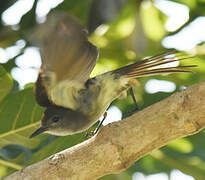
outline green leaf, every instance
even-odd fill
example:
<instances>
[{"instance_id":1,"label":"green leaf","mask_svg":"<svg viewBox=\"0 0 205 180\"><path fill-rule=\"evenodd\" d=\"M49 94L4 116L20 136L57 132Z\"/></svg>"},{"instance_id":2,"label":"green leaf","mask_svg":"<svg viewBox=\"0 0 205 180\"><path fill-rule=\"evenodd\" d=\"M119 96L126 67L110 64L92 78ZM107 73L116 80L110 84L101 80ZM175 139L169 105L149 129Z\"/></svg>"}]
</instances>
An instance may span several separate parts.
<instances>
[{"instance_id":1,"label":"green leaf","mask_svg":"<svg viewBox=\"0 0 205 180\"><path fill-rule=\"evenodd\" d=\"M179 139L168 144L167 147L173 148L174 149L180 152L185 153L189 153L193 151L193 147L192 143L188 140L184 138L183 139Z\"/></svg>"},{"instance_id":2,"label":"green leaf","mask_svg":"<svg viewBox=\"0 0 205 180\"><path fill-rule=\"evenodd\" d=\"M1 123L0 130L0 147L7 146L5 145L12 144L17 144L30 148L35 148L38 144L39 146L40 141L39 137L38 137L34 139L29 139L29 135L39 126L42 112L43 108L36 104L33 94L33 92L32 88L29 88L22 91L13 94L9 94L0 104L0 119ZM45 136L40 136L43 137Z\"/></svg>"},{"instance_id":3,"label":"green leaf","mask_svg":"<svg viewBox=\"0 0 205 180\"><path fill-rule=\"evenodd\" d=\"M149 4L149 2L144 2L147 3L147 4L143 6L142 11L142 21L144 29L144 33L145 33L147 37L154 41L158 41L162 38L163 38L165 34L164 23L162 19L161 20L160 15L162 15L158 9L152 4Z\"/></svg>"},{"instance_id":4,"label":"green leaf","mask_svg":"<svg viewBox=\"0 0 205 180\"><path fill-rule=\"evenodd\" d=\"M4 69L0 64L0 101L9 93L13 86L13 82L11 77Z\"/></svg>"},{"instance_id":5,"label":"green leaf","mask_svg":"<svg viewBox=\"0 0 205 180\"><path fill-rule=\"evenodd\" d=\"M196 8L197 4L197 0L171 0L174 2L183 4L187 6L192 9L192 8Z\"/></svg>"}]
</instances>

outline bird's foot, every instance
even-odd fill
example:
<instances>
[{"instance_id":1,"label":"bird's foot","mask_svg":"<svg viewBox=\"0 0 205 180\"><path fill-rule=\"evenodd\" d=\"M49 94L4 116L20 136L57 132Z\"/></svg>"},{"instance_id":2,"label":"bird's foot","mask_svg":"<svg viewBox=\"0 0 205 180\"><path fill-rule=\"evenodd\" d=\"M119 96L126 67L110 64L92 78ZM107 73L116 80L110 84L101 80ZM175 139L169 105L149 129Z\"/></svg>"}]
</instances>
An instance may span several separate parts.
<instances>
[{"instance_id":1,"label":"bird's foot","mask_svg":"<svg viewBox=\"0 0 205 180\"><path fill-rule=\"evenodd\" d=\"M90 131L92 132L87 132L85 136L85 138L91 138L92 137L96 134L95 131Z\"/></svg>"},{"instance_id":2,"label":"bird's foot","mask_svg":"<svg viewBox=\"0 0 205 180\"><path fill-rule=\"evenodd\" d=\"M97 133L102 125L102 123L103 123L107 116L107 112L105 112L104 115L103 120L100 122L95 130L90 132L90 133L87 132L85 136L87 138L93 137L96 133L97 135Z\"/></svg>"}]
</instances>

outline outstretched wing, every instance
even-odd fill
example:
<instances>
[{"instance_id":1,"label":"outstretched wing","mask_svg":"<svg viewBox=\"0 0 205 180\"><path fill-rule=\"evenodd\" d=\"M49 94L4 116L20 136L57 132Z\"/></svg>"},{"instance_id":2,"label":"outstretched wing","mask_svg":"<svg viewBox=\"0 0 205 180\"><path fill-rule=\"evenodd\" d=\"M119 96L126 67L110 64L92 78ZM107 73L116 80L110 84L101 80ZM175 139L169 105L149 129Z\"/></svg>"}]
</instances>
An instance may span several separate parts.
<instances>
[{"instance_id":1,"label":"outstretched wing","mask_svg":"<svg viewBox=\"0 0 205 180\"><path fill-rule=\"evenodd\" d=\"M59 84L65 80L68 85L70 80L72 82L72 86L76 84L84 84L88 79L90 74L96 63L98 55L98 51L96 47L88 41L86 30L83 27L76 19L63 12L56 12L50 14L47 19L45 23L39 26L35 33L36 44L40 47L40 51L42 59L42 64L41 69L38 80L36 84L36 97L37 101L40 105L45 106L50 103L48 99L51 95L51 89L55 88ZM58 104L55 101L51 103ZM48 95L47 100L45 95ZM55 97L55 99L59 97Z\"/></svg>"}]
</instances>

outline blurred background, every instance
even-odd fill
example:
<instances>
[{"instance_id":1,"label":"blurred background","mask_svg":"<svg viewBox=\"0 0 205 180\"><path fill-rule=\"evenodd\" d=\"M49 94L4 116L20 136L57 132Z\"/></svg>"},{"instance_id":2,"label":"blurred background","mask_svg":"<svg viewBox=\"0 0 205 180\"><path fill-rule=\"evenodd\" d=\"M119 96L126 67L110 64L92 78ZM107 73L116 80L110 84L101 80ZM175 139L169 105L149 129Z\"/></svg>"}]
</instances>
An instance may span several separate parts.
<instances>
[{"instance_id":1,"label":"blurred background","mask_svg":"<svg viewBox=\"0 0 205 180\"><path fill-rule=\"evenodd\" d=\"M91 76L108 71L139 60L145 57L158 54L167 51L167 49L173 48L186 53L190 56L196 56L182 63L183 65L192 64L197 64L196 73L192 74L176 74L164 76L160 76L148 77L139 79L141 86L134 89L140 110L167 97L176 91L180 91L193 84L204 80L205 66L205 0L100 0L9 0L1 0L0 13L0 121L0 177L5 177L13 172L43 159L53 154L85 140L84 133L63 137L58 137L44 134L31 140L27 137L39 126L43 108L36 104L33 93L33 84L36 80L38 75L38 71L41 64L41 59L38 48L31 45L28 40L32 28L46 21L47 14L51 11L56 10L62 10L77 17L88 30L89 34L89 39L99 48L100 54L98 62ZM154 151L141 159L131 166L128 170L116 175L108 175L99 179L104 180L200 180L205 180L205 131L203 130L195 135L174 141L164 147ZM118 100L114 101L109 108L108 115L104 125L113 121L121 120L134 107L129 93L126 99Z\"/></svg>"}]
</instances>

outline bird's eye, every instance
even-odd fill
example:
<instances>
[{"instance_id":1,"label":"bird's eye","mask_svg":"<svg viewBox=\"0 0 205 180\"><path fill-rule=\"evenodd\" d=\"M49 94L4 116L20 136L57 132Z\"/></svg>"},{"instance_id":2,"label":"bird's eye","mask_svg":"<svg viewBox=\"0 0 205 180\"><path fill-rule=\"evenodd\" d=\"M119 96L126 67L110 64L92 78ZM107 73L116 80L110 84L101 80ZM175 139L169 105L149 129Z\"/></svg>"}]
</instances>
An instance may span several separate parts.
<instances>
[{"instance_id":1,"label":"bird's eye","mask_svg":"<svg viewBox=\"0 0 205 180\"><path fill-rule=\"evenodd\" d=\"M58 116L54 116L52 119L53 122L58 122L60 119L60 117Z\"/></svg>"}]
</instances>

